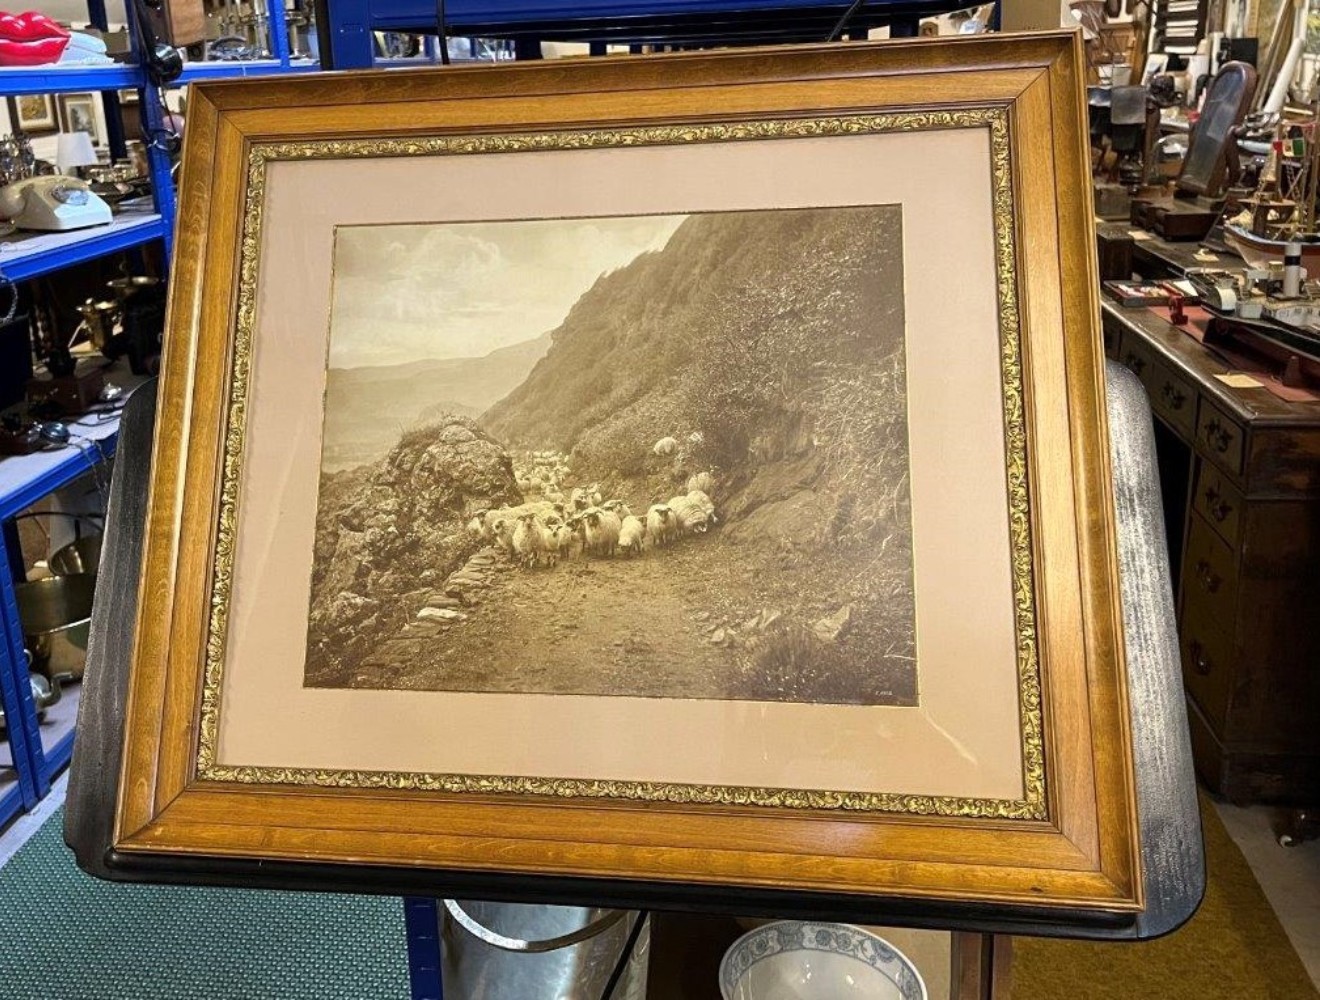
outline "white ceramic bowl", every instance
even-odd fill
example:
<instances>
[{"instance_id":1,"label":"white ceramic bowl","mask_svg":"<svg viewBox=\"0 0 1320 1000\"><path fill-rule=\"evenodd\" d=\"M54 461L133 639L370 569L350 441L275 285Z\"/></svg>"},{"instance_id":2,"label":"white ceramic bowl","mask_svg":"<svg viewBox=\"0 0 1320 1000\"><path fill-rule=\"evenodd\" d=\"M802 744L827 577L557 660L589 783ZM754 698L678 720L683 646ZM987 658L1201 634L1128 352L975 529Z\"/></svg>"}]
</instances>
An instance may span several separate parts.
<instances>
[{"instance_id":1,"label":"white ceramic bowl","mask_svg":"<svg viewBox=\"0 0 1320 1000\"><path fill-rule=\"evenodd\" d=\"M902 953L880 937L846 924L782 921L761 926L738 939L725 954L720 967L720 986L724 1000L929 1000L924 982L913 964Z\"/></svg>"}]
</instances>

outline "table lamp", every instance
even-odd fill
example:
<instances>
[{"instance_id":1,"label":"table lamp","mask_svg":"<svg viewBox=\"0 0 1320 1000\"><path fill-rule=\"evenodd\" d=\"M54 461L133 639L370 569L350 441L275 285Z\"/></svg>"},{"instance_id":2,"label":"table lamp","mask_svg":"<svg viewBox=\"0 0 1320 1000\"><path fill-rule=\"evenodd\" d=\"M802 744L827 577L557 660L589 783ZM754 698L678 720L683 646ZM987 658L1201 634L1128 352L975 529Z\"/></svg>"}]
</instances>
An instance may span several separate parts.
<instances>
[{"instance_id":1,"label":"table lamp","mask_svg":"<svg viewBox=\"0 0 1320 1000\"><path fill-rule=\"evenodd\" d=\"M72 176L75 169L82 166L94 165L99 162L89 134L81 131L67 133L60 133L57 142L56 163L60 173Z\"/></svg>"}]
</instances>

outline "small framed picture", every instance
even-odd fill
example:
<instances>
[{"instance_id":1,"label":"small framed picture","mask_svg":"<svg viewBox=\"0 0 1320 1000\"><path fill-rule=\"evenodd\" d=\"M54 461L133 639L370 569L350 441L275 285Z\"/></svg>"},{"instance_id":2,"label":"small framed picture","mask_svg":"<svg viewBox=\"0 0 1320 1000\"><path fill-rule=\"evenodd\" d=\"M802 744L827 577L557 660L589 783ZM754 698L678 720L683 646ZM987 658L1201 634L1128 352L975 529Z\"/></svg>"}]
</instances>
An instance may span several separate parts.
<instances>
[{"instance_id":1,"label":"small framed picture","mask_svg":"<svg viewBox=\"0 0 1320 1000\"><path fill-rule=\"evenodd\" d=\"M92 93L63 94L59 98L60 126L62 131L71 132L85 132L90 135L95 146L103 146L105 141L97 115L95 105L96 95Z\"/></svg>"},{"instance_id":2,"label":"small framed picture","mask_svg":"<svg viewBox=\"0 0 1320 1000\"><path fill-rule=\"evenodd\" d=\"M57 131L58 127L55 108L51 95L43 94L31 94L8 98L8 107L12 128L30 135L48 134Z\"/></svg>"}]
</instances>

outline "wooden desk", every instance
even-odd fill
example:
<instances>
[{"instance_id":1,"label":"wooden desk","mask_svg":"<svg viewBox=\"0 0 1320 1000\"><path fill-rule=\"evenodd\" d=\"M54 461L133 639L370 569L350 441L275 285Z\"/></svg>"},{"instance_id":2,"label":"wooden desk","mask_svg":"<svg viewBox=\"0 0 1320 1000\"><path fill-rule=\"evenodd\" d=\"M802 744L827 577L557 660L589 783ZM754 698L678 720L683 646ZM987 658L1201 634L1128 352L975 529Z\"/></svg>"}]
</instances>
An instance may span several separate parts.
<instances>
[{"instance_id":1,"label":"wooden desk","mask_svg":"<svg viewBox=\"0 0 1320 1000\"><path fill-rule=\"evenodd\" d=\"M1254 802L1306 805L1320 801L1320 403L1287 403L1264 389L1232 389L1214 377L1229 370L1213 352L1145 307L1126 308L1105 302L1102 318L1107 352L1137 374L1149 394L1156 419L1156 438L1172 568L1177 587L1178 626L1195 762L1203 782L1239 805Z\"/></svg>"}]
</instances>

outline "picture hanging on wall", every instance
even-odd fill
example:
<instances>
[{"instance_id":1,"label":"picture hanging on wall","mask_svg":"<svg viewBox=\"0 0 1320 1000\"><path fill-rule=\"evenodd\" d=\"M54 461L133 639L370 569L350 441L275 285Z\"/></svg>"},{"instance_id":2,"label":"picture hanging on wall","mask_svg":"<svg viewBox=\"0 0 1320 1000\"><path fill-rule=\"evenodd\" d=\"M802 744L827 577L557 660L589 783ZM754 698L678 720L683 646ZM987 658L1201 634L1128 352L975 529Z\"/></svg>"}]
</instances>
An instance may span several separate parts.
<instances>
[{"instance_id":1,"label":"picture hanging on wall","mask_svg":"<svg viewBox=\"0 0 1320 1000\"><path fill-rule=\"evenodd\" d=\"M86 132L91 138L94 146L102 146L106 142L100 126L95 104L98 98L94 93L78 93L59 95L59 105L61 129L66 132Z\"/></svg>"},{"instance_id":2,"label":"picture hanging on wall","mask_svg":"<svg viewBox=\"0 0 1320 1000\"><path fill-rule=\"evenodd\" d=\"M7 98L7 104L12 127L16 130L33 136L47 134L57 131L58 127L55 107L52 96L47 94L28 94Z\"/></svg>"},{"instance_id":3,"label":"picture hanging on wall","mask_svg":"<svg viewBox=\"0 0 1320 1000\"><path fill-rule=\"evenodd\" d=\"M192 90L165 365L157 437L131 690L115 851L163 858L199 855L663 883L675 892L737 886L1133 912L1141 905L1111 490L1107 469L1103 377L1086 197L1084 58L1072 33L724 53L279 82L279 94L236 81Z\"/></svg>"}]
</instances>

